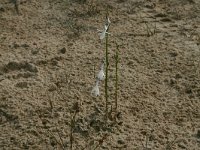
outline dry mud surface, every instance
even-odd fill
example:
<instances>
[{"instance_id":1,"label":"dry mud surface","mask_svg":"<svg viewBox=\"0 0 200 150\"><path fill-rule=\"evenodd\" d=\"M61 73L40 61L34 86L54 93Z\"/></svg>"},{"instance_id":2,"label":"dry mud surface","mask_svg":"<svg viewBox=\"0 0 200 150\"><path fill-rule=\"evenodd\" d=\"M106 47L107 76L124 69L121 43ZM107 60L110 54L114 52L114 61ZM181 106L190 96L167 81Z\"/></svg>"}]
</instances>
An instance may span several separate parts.
<instances>
[{"instance_id":1,"label":"dry mud surface","mask_svg":"<svg viewBox=\"0 0 200 150\"><path fill-rule=\"evenodd\" d=\"M18 0L18 15L13 0L0 0L0 149L4 150L19 149L35 149L40 150L55 149L62 149L58 143L62 141L65 149L70 149L70 122L72 106L77 102L80 107L80 111L77 115L74 131L74 144L73 149L80 150L100 149L143 150L199 150L200 144L200 0L101 0ZM95 82L94 75L97 71L104 54L105 42L100 42L97 30L103 28L105 9L108 5L111 23L109 41L109 56L110 60L109 71L109 110L114 104L114 85L115 81L114 66L114 54L116 49L115 42L119 43L120 55L119 80L119 106L116 124L111 117L106 126L103 117L105 110L105 103L103 82L100 86L101 95L96 98L91 96L90 92Z\"/></svg>"}]
</instances>

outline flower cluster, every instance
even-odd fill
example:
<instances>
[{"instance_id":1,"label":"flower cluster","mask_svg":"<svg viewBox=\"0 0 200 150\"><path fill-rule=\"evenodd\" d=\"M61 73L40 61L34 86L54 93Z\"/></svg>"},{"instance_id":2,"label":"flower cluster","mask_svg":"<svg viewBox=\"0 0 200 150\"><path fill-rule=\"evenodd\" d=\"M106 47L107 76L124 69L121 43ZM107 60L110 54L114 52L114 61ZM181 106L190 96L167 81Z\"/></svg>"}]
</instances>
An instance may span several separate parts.
<instances>
[{"instance_id":1,"label":"flower cluster","mask_svg":"<svg viewBox=\"0 0 200 150\"><path fill-rule=\"evenodd\" d=\"M100 96L99 83L99 79L98 81L97 79L96 84L93 88L91 92L92 95L95 96Z\"/></svg>"},{"instance_id":2,"label":"flower cluster","mask_svg":"<svg viewBox=\"0 0 200 150\"><path fill-rule=\"evenodd\" d=\"M92 95L95 96L100 96L99 83L105 79L104 68L105 62L103 61L101 65L100 70L97 75L96 83L91 92ZM111 22L109 18L108 17L104 26L104 29L102 30L98 30L100 38L100 40L103 40L106 36L106 34L111 34L107 32Z\"/></svg>"},{"instance_id":3,"label":"flower cluster","mask_svg":"<svg viewBox=\"0 0 200 150\"><path fill-rule=\"evenodd\" d=\"M109 27L111 22L109 18L108 17L104 26L104 29L102 30L98 30L97 28L98 33L99 31L100 40L103 40L105 38L106 34L111 34L107 32L107 31Z\"/></svg>"},{"instance_id":4,"label":"flower cluster","mask_svg":"<svg viewBox=\"0 0 200 150\"><path fill-rule=\"evenodd\" d=\"M100 70L98 74L97 75L96 83L91 92L92 95L95 96L99 96L100 94L99 86L99 82L104 80L105 79L104 68L104 62L103 62L100 68Z\"/></svg>"}]
</instances>

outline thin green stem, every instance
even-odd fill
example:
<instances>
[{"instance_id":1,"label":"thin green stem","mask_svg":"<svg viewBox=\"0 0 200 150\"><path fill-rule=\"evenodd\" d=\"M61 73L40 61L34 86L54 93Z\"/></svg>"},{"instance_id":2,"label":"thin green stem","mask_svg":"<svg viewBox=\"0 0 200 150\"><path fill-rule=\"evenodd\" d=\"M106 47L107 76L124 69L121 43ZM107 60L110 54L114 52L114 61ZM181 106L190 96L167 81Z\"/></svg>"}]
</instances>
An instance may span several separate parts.
<instances>
[{"instance_id":1,"label":"thin green stem","mask_svg":"<svg viewBox=\"0 0 200 150\"><path fill-rule=\"evenodd\" d=\"M108 68L109 64L108 55L108 34L106 34L106 61L105 59L106 62L105 67L106 65L105 70L106 70L105 83L105 92L106 106L106 121L108 117Z\"/></svg>"},{"instance_id":2,"label":"thin green stem","mask_svg":"<svg viewBox=\"0 0 200 150\"><path fill-rule=\"evenodd\" d=\"M106 34L106 46L105 44L106 48L105 50L106 59L105 57L106 60L105 61L106 65L105 63L106 68L105 66L106 71L105 82L105 92L106 106L106 118L105 116L107 122L108 116L108 68L109 64L108 49L108 34ZM107 6L106 13L106 19L108 19L108 8ZM109 32L109 23L108 26L107 32Z\"/></svg>"},{"instance_id":3,"label":"thin green stem","mask_svg":"<svg viewBox=\"0 0 200 150\"><path fill-rule=\"evenodd\" d=\"M115 57L115 111L117 114L118 102L118 70L119 56L119 47L117 44L117 47Z\"/></svg>"}]
</instances>

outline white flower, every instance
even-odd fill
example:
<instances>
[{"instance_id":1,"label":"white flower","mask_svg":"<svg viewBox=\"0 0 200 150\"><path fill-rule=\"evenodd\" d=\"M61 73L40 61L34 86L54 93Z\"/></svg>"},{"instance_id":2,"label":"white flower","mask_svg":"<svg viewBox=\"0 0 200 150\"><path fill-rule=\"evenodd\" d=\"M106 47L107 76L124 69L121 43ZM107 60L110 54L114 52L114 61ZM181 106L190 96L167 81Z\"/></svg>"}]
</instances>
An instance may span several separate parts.
<instances>
[{"instance_id":1,"label":"white flower","mask_svg":"<svg viewBox=\"0 0 200 150\"><path fill-rule=\"evenodd\" d=\"M104 80L105 79L105 75L103 70L100 70L97 76L98 79L100 80Z\"/></svg>"},{"instance_id":2,"label":"white flower","mask_svg":"<svg viewBox=\"0 0 200 150\"><path fill-rule=\"evenodd\" d=\"M106 35L107 34L111 34L107 32L108 29L110 25L111 22L108 16L105 24L104 27L104 29L103 30L99 30L97 29L99 33L100 37L100 40L104 39Z\"/></svg>"},{"instance_id":3,"label":"white flower","mask_svg":"<svg viewBox=\"0 0 200 150\"><path fill-rule=\"evenodd\" d=\"M96 96L100 96L99 85L99 81L97 80L96 84L93 88L91 92L91 95Z\"/></svg>"},{"instance_id":4,"label":"white flower","mask_svg":"<svg viewBox=\"0 0 200 150\"><path fill-rule=\"evenodd\" d=\"M105 79L104 68L104 62L101 66L101 68L97 76L98 79L100 80L104 80Z\"/></svg>"},{"instance_id":5,"label":"white flower","mask_svg":"<svg viewBox=\"0 0 200 150\"><path fill-rule=\"evenodd\" d=\"M104 39L107 32L108 27L105 25L104 28L104 30L97 30L101 33L99 33L100 37L100 40Z\"/></svg>"},{"instance_id":6,"label":"white flower","mask_svg":"<svg viewBox=\"0 0 200 150\"><path fill-rule=\"evenodd\" d=\"M111 23L110 19L108 18L110 17L107 17L107 21L108 25Z\"/></svg>"},{"instance_id":7,"label":"white flower","mask_svg":"<svg viewBox=\"0 0 200 150\"><path fill-rule=\"evenodd\" d=\"M97 31L101 33L99 33L100 37L100 40L104 39L106 34L110 34L106 31L108 30L108 26L106 24L104 27L104 30L99 30Z\"/></svg>"}]
</instances>

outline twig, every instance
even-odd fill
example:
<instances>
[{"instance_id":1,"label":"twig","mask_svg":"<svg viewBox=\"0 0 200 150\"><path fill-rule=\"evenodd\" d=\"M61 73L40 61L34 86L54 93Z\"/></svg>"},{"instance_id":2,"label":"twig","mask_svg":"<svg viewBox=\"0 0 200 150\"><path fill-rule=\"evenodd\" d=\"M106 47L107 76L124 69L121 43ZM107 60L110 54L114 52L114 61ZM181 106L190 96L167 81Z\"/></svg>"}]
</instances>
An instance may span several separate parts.
<instances>
[{"instance_id":1,"label":"twig","mask_svg":"<svg viewBox=\"0 0 200 150\"><path fill-rule=\"evenodd\" d=\"M19 16L19 2L20 4L19 0L11 0L11 1L14 5L16 11Z\"/></svg>"},{"instance_id":2,"label":"twig","mask_svg":"<svg viewBox=\"0 0 200 150\"><path fill-rule=\"evenodd\" d=\"M52 132L48 129L47 130L47 131L55 140L57 144L61 146L63 150L65 150L61 143L60 143Z\"/></svg>"},{"instance_id":3,"label":"twig","mask_svg":"<svg viewBox=\"0 0 200 150\"><path fill-rule=\"evenodd\" d=\"M93 70L94 80L96 77L95 69L96 70L95 65L93 65L93 66Z\"/></svg>"},{"instance_id":4,"label":"twig","mask_svg":"<svg viewBox=\"0 0 200 150\"><path fill-rule=\"evenodd\" d=\"M175 137L173 141L169 142L166 147L166 150L172 150L172 146L175 144L177 137Z\"/></svg>"},{"instance_id":5,"label":"twig","mask_svg":"<svg viewBox=\"0 0 200 150\"><path fill-rule=\"evenodd\" d=\"M99 142L98 145L93 149L95 150L103 144L104 140L106 140L106 139L108 136L108 134L106 134L97 142Z\"/></svg>"},{"instance_id":6,"label":"twig","mask_svg":"<svg viewBox=\"0 0 200 150\"><path fill-rule=\"evenodd\" d=\"M53 110L54 106L50 96L49 97L48 99L51 111L52 114L53 112Z\"/></svg>"},{"instance_id":7,"label":"twig","mask_svg":"<svg viewBox=\"0 0 200 150\"><path fill-rule=\"evenodd\" d=\"M73 111L75 111L73 116L71 116L71 122L70 126L71 124L70 135L70 150L73 150L73 138L74 140L73 135L73 131L75 126L75 122L76 116L79 111L80 107L79 109L78 103L75 103L73 107Z\"/></svg>"},{"instance_id":8,"label":"twig","mask_svg":"<svg viewBox=\"0 0 200 150\"><path fill-rule=\"evenodd\" d=\"M65 150L62 143L60 143L52 132L48 129L47 130L48 134L52 136L55 140L58 145L60 145L63 150ZM42 123L45 128L46 128L48 127L44 124L42 119L39 113L37 112L35 112L39 115L38 116ZM43 130L43 129L42 128L42 130Z\"/></svg>"},{"instance_id":9,"label":"twig","mask_svg":"<svg viewBox=\"0 0 200 150\"><path fill-rule=\"evenodd\" d=\"M56 126L56 130L58 134L60 140L63 150L65 149L64 143L62 138L57 127Z\"/></svg>"},{"instance_id":10,"label":"twig","mask_svg":"<svg viewBox=\"0 0 200 150\"><path fill-rule=\"evenodd\" d=\"M73 148L73 117L71 117L71 123L70 136L70 150L74 149Z\"/></svg>"}]
</instances>

